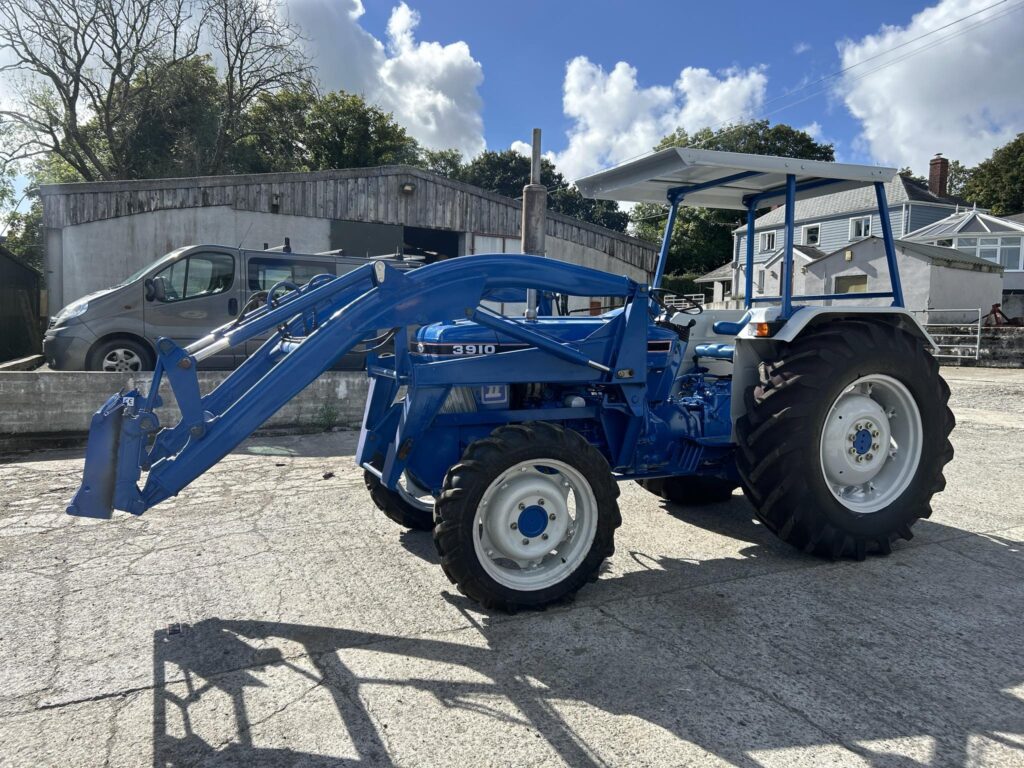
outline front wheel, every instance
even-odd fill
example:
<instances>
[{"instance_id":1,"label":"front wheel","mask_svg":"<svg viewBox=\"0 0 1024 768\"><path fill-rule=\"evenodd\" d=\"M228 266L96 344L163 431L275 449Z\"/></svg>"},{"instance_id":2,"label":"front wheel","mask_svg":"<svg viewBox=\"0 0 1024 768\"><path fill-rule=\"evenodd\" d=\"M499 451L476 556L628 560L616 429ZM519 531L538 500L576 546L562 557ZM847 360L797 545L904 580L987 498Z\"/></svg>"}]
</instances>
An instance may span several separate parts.
<instances>
[{"instance_id":1,"label":"front wheel","mask_svg":"<svg viewBox=\"0 0 1024 768\"><path fill-rule=\"evenodd\" d=\"M948 406L949 390L939 373L937 363L918 338L901 329L882 323L850 320L818 326L782 348L777 359L761 364L761 381L747 393L747 413L737 421L737 464L745 491L760 520L782 539L808 552L831 557L851 556L861 559L868 550L888 554L895 539L911 539L911 525L930 514L931 496L944 488L943 468L954 453L948 437L955 423Z\"/></svg>"},{"instance_id":2,"label":"front wheel","mask_svg":"<svg viewBox=\"0 0 1024 768\"><path fill-rule=\"evenodd\" d=\"M444 571L461 592L486 607L511 611L520 608L537 608L568 597L597 576L600 564L614 552L613 535L621 520L617 503L618 489L605 458L578 433L543 421L500 427L488 437L469 444L460 462L449 470L436 505L435 541Z\"/></svg>"},{"instance_id":3,"label":"front wheel","mask_svg":"<svg viewBox=\"0 0 1024 768\"><path fill-rule=\"evenodd\" d=\"M396 490L392 490L383 485L377 476L368 471L364 471L364 482L373 502L389 519L409 529L427 531L433 530L434 521L434 501L428 489L421 487L406 471L400 479Z\"/></svg>"}]
</instances>

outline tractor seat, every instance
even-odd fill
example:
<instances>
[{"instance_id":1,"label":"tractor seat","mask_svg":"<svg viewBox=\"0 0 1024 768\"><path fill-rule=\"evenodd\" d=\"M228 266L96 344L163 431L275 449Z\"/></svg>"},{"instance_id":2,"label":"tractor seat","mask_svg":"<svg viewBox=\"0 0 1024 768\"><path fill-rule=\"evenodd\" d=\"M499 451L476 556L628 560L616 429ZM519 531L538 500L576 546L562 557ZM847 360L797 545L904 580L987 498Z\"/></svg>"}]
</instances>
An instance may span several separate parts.
<instances>
[{"instance_id":1,"label":"tractor seat","mask_svg":"<svg viewBox=\"0 0 1024 768\"><path fill-rule=\"evenodd\" d=\"M723 360L732 361L734 354L734 345L730 344L700 344L695 347L695 353L698 358L711 358Z\"/></svg>"}]
</instances>

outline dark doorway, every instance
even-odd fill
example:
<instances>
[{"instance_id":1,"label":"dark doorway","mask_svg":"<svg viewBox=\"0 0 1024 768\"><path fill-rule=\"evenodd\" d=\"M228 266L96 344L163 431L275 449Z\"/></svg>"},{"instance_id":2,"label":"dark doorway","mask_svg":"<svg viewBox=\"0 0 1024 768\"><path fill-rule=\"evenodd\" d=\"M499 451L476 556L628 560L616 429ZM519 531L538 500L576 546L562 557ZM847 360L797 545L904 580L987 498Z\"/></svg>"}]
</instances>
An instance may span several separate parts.
<instances>
[{"instance_id":1,"label":"dark doorway","mask_svg":"<svg viewBox=\"0 0 1024 768\"><path fill-rule=\"evenodd\" d=\"M404 231L404 251L406 255L424 256L427 263L460 255L459 245L460 233L451 231L405 226Z\"/></svg>"}]
</instances>

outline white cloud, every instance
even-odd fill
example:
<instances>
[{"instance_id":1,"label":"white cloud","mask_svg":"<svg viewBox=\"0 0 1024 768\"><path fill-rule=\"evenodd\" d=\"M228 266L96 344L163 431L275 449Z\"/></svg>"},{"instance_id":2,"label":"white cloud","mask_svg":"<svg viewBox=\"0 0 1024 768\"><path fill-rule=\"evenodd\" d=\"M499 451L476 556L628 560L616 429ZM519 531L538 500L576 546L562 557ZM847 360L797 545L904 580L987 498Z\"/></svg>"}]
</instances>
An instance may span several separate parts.
<instances>
[{"instance_id":1,"label":"white cloud","mask_svg":"<svg viewBox=\"0 0 1024 768\"><path fill-rule=\"evenodd\" d=\"M796 55L800 55L807 52L811 50L812 46L808 43L804 41L800 41L795 43L793 47L793 53Z\"/></svg>"},{"instance_id":2,"label":"white cloud","mask_svg":"<svg viewBox=\"0 0 1024 768\"><path fill-rule=\"evenodd\" d=\"M715 73L703 68L685 67L673 84L641 87L637 80L637 69L621 61L609 72L581 55L568 63L563 88L563 111L574 123L567 133L568 147L555 156L556 165L569 179L575 179L602 168L648 152L666 135L679 127L692 131L750 117L763 104L767 78L763 68L731 69Z\"/></svg>"},{"instance_id":3,"label":"white cloud","mask_svg":"<svg viewBox=\"0 0 1024 768\"><path fill-rule=\"evenodd\" d=\"M485 149L479 89L483 79L482 66L473 57L467 43L460 41L448 44L418 41L414 35L421 16L404 2L394 7L387 25L386 44L363 29L359 22L364 10L360 0L289 0L288 5L289 16L303 29L323 87L358 93L389 112L424 146L434 149L455 147L469 157Z\"/></svg>"},{"instance_id":4,"label":"white cloud","mask_svg":"<svg viewBox=\"0 0 1024 768\"><path fill-rule=\"evenodd\" d=\"M1024 128L1024 13L1020 9L988 23L980 23L1006 13L998 6L912 44L852 69L836 87L851 114L862 123L858 143L875 161L899 167L908 165L919 173L926 172L929 158L938 152L971 165L977 163ZM846 40L838 43L844 69L989 6L992 0L945 0L915 15L906 27L884 26L878 33L856 41ZM963 31L960 35L900 61L904 54ZM864 73L893 62L871 75Z\"/></svg>"},{"instance_id":5,"label":"white cloud","mask_svg":"<svg viewBox=\"0 0 1024 768\"><path fill-rule=\"evenodd\" d=\"M822 136L822 127L820 123L816 121L814 121L809 124L802 127L799 130L807 134L816 140L821 140Z\"/></svg>"},{"instance_id":6,"label":"white cloud","mask_svg":"<svg viewBox=\"0 0 1024 768\"><path fill-rule=\"evenodd\" d=\"M532 158L532 144L520 140L516 140L511 143L510 148L513 151L524 156Z\"/></svg>"}]
</instances>

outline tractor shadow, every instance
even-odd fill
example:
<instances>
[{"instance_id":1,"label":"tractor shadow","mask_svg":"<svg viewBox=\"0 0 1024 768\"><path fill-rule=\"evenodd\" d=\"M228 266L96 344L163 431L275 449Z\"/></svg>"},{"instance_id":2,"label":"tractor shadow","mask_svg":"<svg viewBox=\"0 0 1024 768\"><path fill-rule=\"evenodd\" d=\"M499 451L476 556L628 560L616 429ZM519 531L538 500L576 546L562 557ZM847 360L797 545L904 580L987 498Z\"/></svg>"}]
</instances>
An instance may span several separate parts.
<instances>
[{"instance_id":1,"label":"tractor shadow","mask_svg":"<svg viewBox=\"0 0 1024 768\"><path fill-rule=\"evenodd\" d=\"M589 743L599 724L583 729L577 723L615 717L641 720L645 733L666 732L733 765L755 767L772 751L842 746L869 766L965 765L982 756L979 743L1014 751L1024 760L1024 703L1017 692L1024 683L1024 650L1019 641L1024 602L1024 546L1014 540L972 534L926 520L914 528L927 547L913 545L861 564L827 564L797 555L788 566L752 579L759 560L774 559L767 532L750 523L747 503L738 497L713 509L668 509L688 521L751 542L741 556L695 563L630 552L653 567L603 579L585 589L575 604L535 613L489 615L459 596L446 596L480 635L458 642L322 626L208 618L170 637L164 630L154 635L154 766L374 766L418 760L391 750L398 733L431 733L413 723L416 715L439 718L432 731L439 744L485 716L490 732L474 734L478 764L516 760L506 751L516 737L503 730L523 727L571 766L600 766L646 759L642 753L625 751L630 760L604 755L613 736ZM348 758L327 758L310 749L283 747L263 732L273 716L294 705L296 689L314 687L329 709L300 722L299 731L322 729L346 736ZM428 739L414 754L425 764L441 759ZM428 535L409 533L409 551L433 548ZM894 753L894 742L923 745L914 758ZM228 697L232 718L225 733L225 710L208 704ZM710 584L697 576L715 574ZM263 708L249 702L263 696Z\"/></svg>"}]
</instances>

